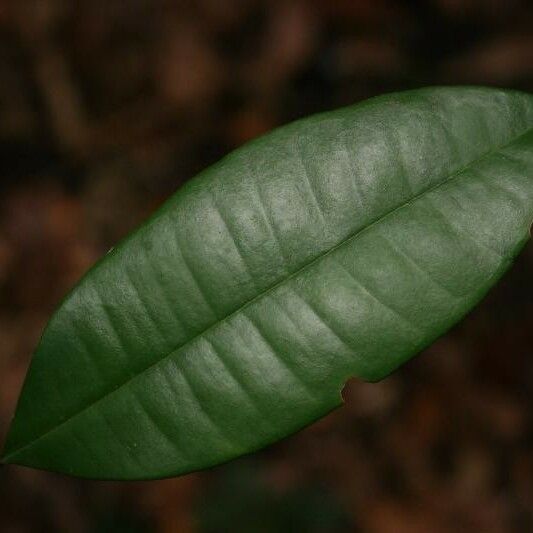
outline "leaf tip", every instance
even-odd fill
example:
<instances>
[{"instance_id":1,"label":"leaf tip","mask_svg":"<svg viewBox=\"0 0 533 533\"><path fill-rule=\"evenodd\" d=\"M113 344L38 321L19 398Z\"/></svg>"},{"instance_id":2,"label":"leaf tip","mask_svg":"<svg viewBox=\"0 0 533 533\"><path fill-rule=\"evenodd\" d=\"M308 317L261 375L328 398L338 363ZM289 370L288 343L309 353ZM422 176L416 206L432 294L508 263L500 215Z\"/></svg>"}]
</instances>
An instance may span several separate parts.
<instances>
[{"instance_id":1,"label":"leaf tip","mask_svg":"<svg viewBox=\"0 0 533 533\"><path fill-rule=\"evenodd\" d=\"M8 453L4 450L3 450L1 455L0 456L0 465L5 465L10 463L9 458L9 453Z\"/></svg>"},{"instance_id":2,"label":"leaf tip","mask_svg":"<svg viewBox=\"0 0 533 533\"><path fill-rule=\"evenodd\" d=\"M1 450L0 459L0 465L12 464L13 463L12 458L13 454L13 450L10 448L9 441L9 433L7 437L3 447Z\"/></svg>"}]
</instances>

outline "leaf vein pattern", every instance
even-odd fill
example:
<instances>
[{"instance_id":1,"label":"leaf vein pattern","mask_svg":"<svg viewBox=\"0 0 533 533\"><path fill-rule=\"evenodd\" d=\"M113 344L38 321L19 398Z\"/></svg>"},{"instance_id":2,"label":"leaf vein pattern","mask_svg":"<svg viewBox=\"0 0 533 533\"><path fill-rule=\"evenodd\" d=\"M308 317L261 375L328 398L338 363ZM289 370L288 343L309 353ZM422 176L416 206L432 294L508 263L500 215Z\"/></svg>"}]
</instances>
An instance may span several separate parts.
<instances>
[{"instance_id":1,"label":"leaf vein pattern","mask_svg":"<svg viewBox=\"0 0 533 533\"><path fill-rule=\"evenodd\" d=\"M101 401L126 386L134 379L141 375L167 358L172 356L195 339L216 327L220 321L228 320L259 299L300 274L300 273L332 253L337 249L353 241L366 231L393 215L398 211L407 207L420 200L433 191L463 176L464 171L494 153L499 152L510 146L521 137L528 134L533 128L529 128L501 146L494 146L462 167L451 173L445 179L434 185L424 189L410 199L398 205L379 216L363 228L359 229L344 239L287 276L274 284L246 302L219 321L206 328L180 346L178 346L141 371L137 374L118 384L111 390L78 411L34 438L29 442L20 446L5 456L5 461L27 447L32 445L52 431L57 430L74 418Z\"/></svg>"},{"instance_id":2,"label":"leaf vein pattern","mask_svg":"<svg viewBox=\"0 0 533 533\"><path fill-rule=\"evenodd\" d=\"M404 316L381 297L377 295L375 291L371 289L359 279L355 276L343 265L338 261L334 261L344 272L356 286L366 294L381 307L393 315L402 323L412 330L414 330L418 333L423 333L422 329L408 318Z\"/></svg>"},{"instance_id":3,"label":"leaf vein pattern","mask_svg":"<svg viewBox=\"0 0 533 533\"><path fill-rule=\"evenodd\" d=\"M279 362L286 370L291 377L291 379L299 384L310 398L315 398L315 394L311 392L307 383L303 379L295 370L293 366L289 364L287 360L280 355L273 344L267 337L263 330L255 320L251 317L249 313L243 312L243 314L248 320L251 325L262 339L269 349L271 356Z\"/></svg>"},{"instance_id":4,"label":"leaf vein pattern","mask_svg":"<svg viewBox=\"0 0 533 533\"><path fill-rule=\"evenodd\" d=\"M258 404L254 398L250 393L247 388L237 376L238 376L231 368L231 367L224 356L211 340L206 337L203 338L210 348L212 352L219 361L227 373L237 385L238 389L245 398L247 402L253 409L256 413L263 414L262 409L258 408Z\"/></svg>"}]
</instances>

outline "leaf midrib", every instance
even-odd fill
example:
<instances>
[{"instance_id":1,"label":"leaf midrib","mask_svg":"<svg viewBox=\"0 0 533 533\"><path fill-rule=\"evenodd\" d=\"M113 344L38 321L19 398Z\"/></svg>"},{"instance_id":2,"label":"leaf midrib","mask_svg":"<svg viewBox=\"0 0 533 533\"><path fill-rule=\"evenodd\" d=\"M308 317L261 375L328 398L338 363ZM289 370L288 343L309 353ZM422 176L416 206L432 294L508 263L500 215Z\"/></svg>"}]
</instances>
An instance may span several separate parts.
<instances>
[{"instance_id":1,"label":"leaf midrib","mask_svg":"<svg viewBox=\"0 0 533 533\"><path fill-rule=\"evenodd\" d=\"M1 458L1 462L8 463L10 459L26 449L33 446L39 441L62 427L110 396L115 394L143 375L199 338L205 335L222 323L230 319L262 298L297 276L344 245L355 240L361 235L397 212L411 205L418 200L445 185L458 178L470 167L490 156L505 149L533 131L533 128L529 128L517 135L507 142L501 145L490 149L453 172L440 182L423 190L408 200L391 209L371 222L366 226L354 232L292 273L272 285L244 303L235 310L195 335L181 345L176 347L136 374L101 396L64 420L45 431L33 439L8 453Z\"/></svg>"}]
</instances>

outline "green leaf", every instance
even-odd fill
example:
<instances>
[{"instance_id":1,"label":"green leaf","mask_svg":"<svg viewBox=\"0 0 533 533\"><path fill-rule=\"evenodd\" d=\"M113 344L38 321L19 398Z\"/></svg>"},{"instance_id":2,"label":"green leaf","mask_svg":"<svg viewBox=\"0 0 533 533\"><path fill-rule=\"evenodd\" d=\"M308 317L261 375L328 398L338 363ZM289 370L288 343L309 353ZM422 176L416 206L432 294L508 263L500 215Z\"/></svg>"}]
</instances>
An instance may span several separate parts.
<instances>
[{"instance_id":1,"label":"green leaf","mask_svg":"<svg viewBox=\"0 0 533 533\"><path fill-rule=\"evenodd\" d=\"M4 461L94 478L136 479L171 476L211 466L260 448L291 433L341 404L340 390L349 376L379 381L450 328L474 306L505 271L528 238L533 215L533 96L516 92L481 88L431 88L378 97L354 106L300 120L247 144L191 180L143 225L103 258L67 297L49 323L31 363L5 449Z\"/></svg>"}]
</instances>

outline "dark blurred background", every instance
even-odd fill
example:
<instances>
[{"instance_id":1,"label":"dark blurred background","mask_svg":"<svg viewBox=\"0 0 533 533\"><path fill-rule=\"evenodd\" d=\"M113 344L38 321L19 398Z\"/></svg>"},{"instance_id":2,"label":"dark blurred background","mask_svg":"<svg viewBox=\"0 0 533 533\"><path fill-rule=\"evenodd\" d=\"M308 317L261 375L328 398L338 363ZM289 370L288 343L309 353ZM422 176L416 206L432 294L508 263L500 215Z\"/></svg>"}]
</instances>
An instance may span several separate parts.
<instances>
[{"instance_id":1,"label":"dark blurred background","mask_svg":"<svg viewBox=\"0 0 533 533\"><path fill-rule=\"evenodd\" d=\"M0 0L0 439L2 443L33 350L47 320L60 299L86 269L190 177L248 139L303 115L349 104L380 93L433 84L483 84L533 90L533 2L529 0L325 0L303 1L247 0ZM533 532L533 245L529 245L510 273L477 310L447 336L384 382L372 385L353 381L345 389L346 406L300 433L254 455L202 473L156 482L120 483L83 481L18 467L0 469L0 532L313 533L471 533Z\"/></svg>"}]
</instances>

